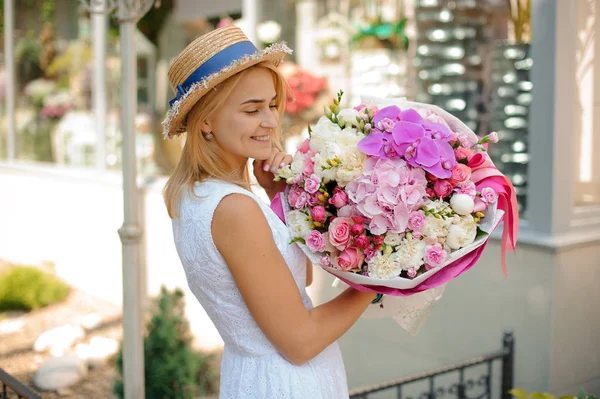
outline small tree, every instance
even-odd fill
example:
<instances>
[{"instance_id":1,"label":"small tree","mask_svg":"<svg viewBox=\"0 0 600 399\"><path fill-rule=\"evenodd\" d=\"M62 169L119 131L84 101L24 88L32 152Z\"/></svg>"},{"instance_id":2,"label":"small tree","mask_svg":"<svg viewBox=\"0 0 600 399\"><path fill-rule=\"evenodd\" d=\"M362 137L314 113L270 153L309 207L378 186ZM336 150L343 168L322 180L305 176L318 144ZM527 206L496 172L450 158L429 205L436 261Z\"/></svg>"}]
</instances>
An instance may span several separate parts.
<instances>
[{"instance_id":1,"label":"small tree","mask_svg":"<svg viewBox=\"0 0 600 399\"><path fill-rule=\"evenodd\" d=\"M163 285L160 295L155 302L152 318L147 325L147 334L144 344L145 384L146 399L189 399L212 392L214 377L209 363L211 356L194 351L191 344L192 340L189 324L185 315L185 308L184 293L179 289L169 292ZM118 356L116 365L119 375L114 387L114 391L118 398L124 398L124 393L122 375L122 349Z\"/></svg>"}]
</instances>

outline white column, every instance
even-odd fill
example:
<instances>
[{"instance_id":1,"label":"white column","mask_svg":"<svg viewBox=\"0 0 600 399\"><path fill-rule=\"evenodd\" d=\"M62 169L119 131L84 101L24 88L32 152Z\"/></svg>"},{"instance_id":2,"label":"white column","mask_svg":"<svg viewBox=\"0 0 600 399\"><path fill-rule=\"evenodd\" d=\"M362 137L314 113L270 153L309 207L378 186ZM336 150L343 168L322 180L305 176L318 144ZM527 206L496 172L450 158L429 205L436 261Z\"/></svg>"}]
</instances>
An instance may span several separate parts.
<instances>
[{"instance_id":1,"label":"white column","mask_svg":"<svg viewBox=\"0 0 600 399\"><path fill-rule=\"evenodd\" d=\"M147 282L140 277L146 276L142 267L140 252L140 244L143 231L139 219L135 142L135 117L137 110L136 48L135 44L136 20L121 21L120 29L122 85L122 101L121 122L123 139L122 143L124 206L124 225L118 230L122 241L123 261L123 371L125 399L140 399L145 397L144 388L144 364L142 319L145 300L142 295L145 290L141 285ZM124 14L126 9L125 1L121 0L119 5Z\"/></svg>"},{"instance_id":2,"label":"white column","mask_svg":"<svg viewBox=\"0 0 600 399\"><path fill-rule=\"evenodd\" d=\"M315 49L315 38L314 36L316 20L316 3L312 0L305 0L296 2L296 44L295 48L296 60L299 66L308 70L315 71L317 55Z\"/></svg>"},{"instance_id":3,"label":"white column","mask_svg":"<svg viewBox=\"0 0 600 399\"><path fill-rule=\"evenodd\" d=\"M4 0L4 36L5 42L4 46L5 50L6 84L6 115L8 123L7 138L7 158L9 162L15 160L16 135L15 82L16 83L14 61L14 41L13 37L14 29L14 4L13 0Z\"/></svg>"},{"instance_id":4,"label":"white column","mask_svg":"<svg viewBox=\"0 0 600 399\"><path fill-rule=\"evenodd\" d=\"M548 237L562 234L568 231L574 204L574 184L576 160L575 133L573 129L577 126L576 107L577 96L575 74L576 63L575 51L577 47L576 13L577 1L545 0L532 0L532 39L531 50L533 65L531 74L533 86L533 100L531 104L529 137L530 155L526 218L531 229Z\"/></svg>"},{"instance_id":5,"label":"white column","mask_svg":"<svg viewBox=\"0 0 600 399\"><path fill-rule=\"evenodd\" d=\"M242 16L244 23L244 33L246 34L250 41L257 45L258 45L257 40L256 30L258 22L258 0L242 0Z\"/></svg>"},{"instance_id":6,"label":"white column","mask_svg":"<svg viewBox=\"0 0 600 399\"><path fill-rule=\"evenodd\" d=\"M104 170L106 166L106 131L107 109L106 82L106 53L107 21L107 15L103 12L106 0L97 0L93 3L96 9L91 13L92 23L92 38L94 62L93 91L93 106L96 124L97 137L96 150L96 166L98 170Z\"/></svg>"}]
</instances>

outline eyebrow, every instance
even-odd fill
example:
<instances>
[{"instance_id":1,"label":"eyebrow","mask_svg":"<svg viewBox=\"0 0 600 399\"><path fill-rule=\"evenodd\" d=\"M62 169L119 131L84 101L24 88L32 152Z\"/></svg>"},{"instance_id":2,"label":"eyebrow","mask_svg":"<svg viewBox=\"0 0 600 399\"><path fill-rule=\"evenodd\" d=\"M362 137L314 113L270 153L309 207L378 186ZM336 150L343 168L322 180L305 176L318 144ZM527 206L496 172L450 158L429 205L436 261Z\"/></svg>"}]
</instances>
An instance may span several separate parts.
<instances>
[{"instance_id":1,"label":"eyebrow","mask_svg":"<svg viewBox=\"0 0 600 399\"><path fill-rule=\"evenodd\" d=\"M250 104L258 104L263 103L266 101L262 99L251 99L242 103L241 105ZM272 99L271 101L272 101L276 100L277 96L276 94Z\"/></svg>"}]
</instances>

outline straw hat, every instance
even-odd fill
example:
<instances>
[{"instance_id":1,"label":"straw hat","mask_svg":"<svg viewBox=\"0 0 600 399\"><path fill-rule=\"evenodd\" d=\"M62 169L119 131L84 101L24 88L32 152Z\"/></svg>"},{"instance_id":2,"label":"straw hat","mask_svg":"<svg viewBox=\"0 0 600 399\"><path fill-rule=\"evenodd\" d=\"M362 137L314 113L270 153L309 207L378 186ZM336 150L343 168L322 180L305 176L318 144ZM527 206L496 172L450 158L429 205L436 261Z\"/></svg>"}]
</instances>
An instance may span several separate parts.
<instances>
[{"instance_id":1,"label":"straw hat","mask_svg":"<svg viewBox=\"0 0 600 399\"><path fill-rule=\"evenodd\" d=\"M239 27L230 25L212 31L196 39L181 52L170 66L168 77L171 86L177 96L169 102L171 106L163 123L163 133L166 138L171 138L186 131L186 119L188 113L201 97L214 87L233 75L249 67L264 61L271 62L274 66L278 66L285 56L293 52L283 43L277 43L259 51L249 40Z\"/></svg>"}]
</instances>

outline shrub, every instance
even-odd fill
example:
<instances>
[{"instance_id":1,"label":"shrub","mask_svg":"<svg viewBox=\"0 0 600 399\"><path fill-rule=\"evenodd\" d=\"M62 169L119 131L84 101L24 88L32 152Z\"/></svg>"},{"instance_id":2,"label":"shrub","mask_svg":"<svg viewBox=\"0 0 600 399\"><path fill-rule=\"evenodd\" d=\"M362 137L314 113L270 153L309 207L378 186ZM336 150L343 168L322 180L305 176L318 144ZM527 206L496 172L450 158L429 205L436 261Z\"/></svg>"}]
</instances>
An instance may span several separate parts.
<instances>
[{"instance_id":1,"label":"shrub","mask_svg":"<svg viewBox=\"0 0 600 399\"><path fill-rule=\"evenodd\" d=\"M32 266L13 265L3 269L0 273L0 311L15 310L33 310L51 304L59 302L65 299L69 293L69 286L53 274Z\"/></svg>"},{"instance_id":2,"label":"shrub","mask_svg":"<svg viewBox=\"0 0 600 399\"><path fill-rule=\"evenodd\" d=\"M215 378L210 364L211 356L192 350L192 338L185 312L184 293L179 289L169 292L165 287L161 287L161 292L154 304L153 314L147 326L147 335L144 342L145 387L146 399L161 399L165 398L178 399L190 399L213 391ZM119 375L114 387L114 391L118 398L124 398L122 375L122 349L118 356L116 365Z\"/></svg>"}]
</instances>

